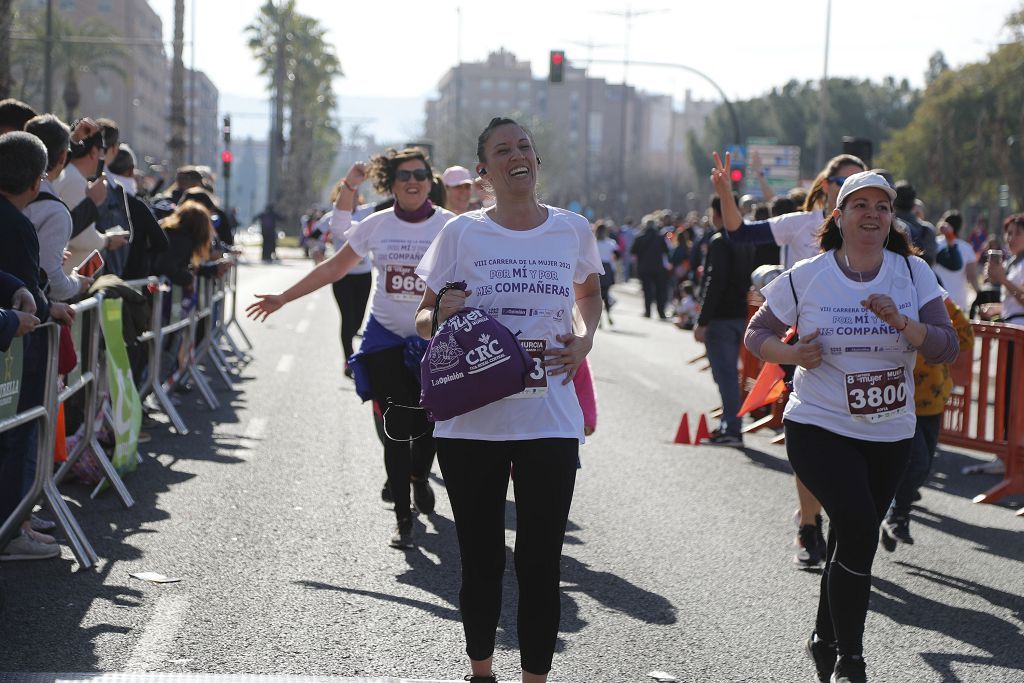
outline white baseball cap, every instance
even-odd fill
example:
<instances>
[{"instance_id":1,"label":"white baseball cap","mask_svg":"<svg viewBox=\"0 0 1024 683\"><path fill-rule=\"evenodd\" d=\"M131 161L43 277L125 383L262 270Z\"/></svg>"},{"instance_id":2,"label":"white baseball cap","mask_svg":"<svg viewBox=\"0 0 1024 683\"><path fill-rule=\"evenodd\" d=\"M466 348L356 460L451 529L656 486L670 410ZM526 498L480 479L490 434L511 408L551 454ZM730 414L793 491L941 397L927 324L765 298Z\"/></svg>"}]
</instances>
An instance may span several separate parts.
<instances>
[{"instance_id":1,"label":"white baseball cap","mask_svg":"<svg viewBox=\"0 0 1024 683\"><path fill-rule=\"evenodd\" d=\"M862 171L849 176L844 181L839 191L836 202L837 207L842 206L845 200L852 194L860 190L867 188L876 187L885 191L891 201L895 200L897 194L895 189L888 183L884 177L872 171Z\"/></svg>"},{"instance_id":2,"label":"white baseball cap","mask_svg":"<svg viewBox=\"0 0 1024 683\"><path fill-rule=\"evenodd\" d=\"M460 166L453 166L446 169L442 175L442 180L445 186L449 187L453 187L473 182L470 172L464 167Z\"/></svg>"}]
</instances>

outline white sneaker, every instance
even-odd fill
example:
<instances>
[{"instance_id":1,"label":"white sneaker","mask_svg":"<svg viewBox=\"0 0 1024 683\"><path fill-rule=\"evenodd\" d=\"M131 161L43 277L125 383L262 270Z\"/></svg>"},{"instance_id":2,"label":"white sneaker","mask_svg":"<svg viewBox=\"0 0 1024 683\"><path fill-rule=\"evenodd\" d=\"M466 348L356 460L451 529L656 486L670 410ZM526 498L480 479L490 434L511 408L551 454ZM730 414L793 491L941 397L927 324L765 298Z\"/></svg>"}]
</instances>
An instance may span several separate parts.
<instances>
[{"instance_id":1,"label":"white sneaker","mask_svg":"<svg viewBox=\"0 0 1024 683\"><path fill-rule=\"evenodd\" d=\"M58 525L54 522L43 518L35 514L31 514L31 527L34 531L41 532L48 532L54 530Z\"/></svg>"},{"instance_id":2,"label":"white sneaker","mask_svg":"<svg viewBox=\"0 0 1024 683\"><path fill-rule=\"evenodd\" d=\"M32 539L29 535L23 533L10 541L0 554L0 561L32 560L58 557L61 551L59 545L42 543Z\"/></svg>"},{"instance_id":3,"label":"white sneaker","mask_svg":"<svg viewBox=\"0 0 1024 683\"><path fill-rule=\"evenodd\" d=\"M37 542L49 545L57 544L57 542L54 536L31 529L23 529L22 533L28 535L33 540Z\"/></svg>"}]
</instances>

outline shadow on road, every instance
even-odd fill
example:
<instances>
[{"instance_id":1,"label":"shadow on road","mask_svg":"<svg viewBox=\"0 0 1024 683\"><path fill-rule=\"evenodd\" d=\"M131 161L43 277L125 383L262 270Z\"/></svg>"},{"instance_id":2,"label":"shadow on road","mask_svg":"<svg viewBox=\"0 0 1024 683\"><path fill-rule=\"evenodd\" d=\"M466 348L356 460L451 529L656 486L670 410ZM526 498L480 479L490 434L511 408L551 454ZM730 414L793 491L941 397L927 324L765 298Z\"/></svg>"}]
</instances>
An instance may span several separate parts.
<instances>
[{"instance_id":1,"label":"shadow on road","mask_svg":"<svg viewBox=\"0 0 1024 683\"><path fill-rule=\"evenodd\" d=\"M874 577L871 610L885 615L899 624L926 629L942 634L986 653L982 655L968 655L939 652L924 652L919 655L938 675L939 680L954 682L963 681L954 670L954 664L975 664L981 666L1005 668L1009 671L1024 669L1024 653L1020 648L1020 625L986 612L947 604L921 596L888 580ZM987 599L994 605L1011 609L1017 616L1022 612L1021 598L963 579L903 563L899 563L911 570L910 574Z\"/></svg>"},{"instance_id":2,"label":"shadow on road","mask_svg":"<svg viewBox=\"0 0 1024 683\"><path fill-rule=\"evenodd\" d=\"M133 629L111 623L83 623L95 601L105 601L126 609L144 608L149 601L142 583L129 578L122 563L140 559L144 554L132 541L133 536L158 533L153 524L169 520L169 514L158 506L160 496L197 475L175 468L179 461L198 460L227 464L243 462L239 457L215 455L220 450L240 447L219 442L212 432L215 424L236 423L239 394L213 384L222 406L216 412L199 405L197 395L184 396L179 409L191 431L187 436L172 435L160 421L144 427L154 436L151 443L139 446L144 459L137 471L124 478L136 505L126 510L111 489L91 500L92 488L67 480L59 488L101 561L91 572L79 569L66 547L60 560L4 563L0 577L7 585L5 610L0 618L0 671L71 671L87 673L100 671L94 644L106 634L128 635Z\"/></svg>"},{"instance_id":3,"label":"shadow on road","mask_svg":"<svg viewBox=\"0 0 1024 683\"><path fill-rule=\"evenodd\" d=\"M1024 544L1019 530L1002 529L976 525L953 517L946 516L915 506L912 511L912 519L939 532L949 534L977 544L980 551L1019 562L1024 564Z\"/></svg>"}]
</instances>

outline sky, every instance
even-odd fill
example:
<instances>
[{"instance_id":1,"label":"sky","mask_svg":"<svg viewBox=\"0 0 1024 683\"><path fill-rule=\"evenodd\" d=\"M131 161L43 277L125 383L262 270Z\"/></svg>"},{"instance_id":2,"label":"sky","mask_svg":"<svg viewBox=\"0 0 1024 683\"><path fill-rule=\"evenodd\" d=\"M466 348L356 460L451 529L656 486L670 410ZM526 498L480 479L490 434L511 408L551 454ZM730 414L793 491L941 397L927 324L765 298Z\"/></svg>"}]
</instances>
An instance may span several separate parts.
<instances>
[{"instance_id":1,"label":"sky","mask_svg":"<svg viewBox=\"0 0 1024 683\"><path fill-rule=\"evenodd\" d=\"M443 73L461 61L478 61L502 47L531 63L535 77L546 78L549 49L564 49L571 65L589 58L616 62L591 64L590 75L622 83L627 42L629 60L680 64L699 70L715 80L731 100L754 97L790 80L818 80L824 71L827 0L654 0L609 2L605 0L521 0L517 3L469 2L462 0L388 0L384 3L337 0L297 0L298 11L319 19L329 32L346 75L336 81L343 130L357 123L383 141L412 137L422 128L424 101L434 95ZM1008 37L1002 25L1009 14L1024 5L1024 0L831 0L828 75L878 81L890 75L922 87L929 56L940 49L952 67L980 61ZM232 111L235 134L267 137L266 85L246 44L245 27L255 17L263 0L186 0L186 41L192 41L191 9L195 7L195 65L208 75L221 92L221 110ZM711 85L683 71L631 65L625 73L628 82L648 92L671 94L680 102L689 88L696 99L720 99ZM148 0L163 20L166 40L173 38L173 0ZM185 64L191 65L192 46L185 45Z\"/></svg>"}]
</instances>

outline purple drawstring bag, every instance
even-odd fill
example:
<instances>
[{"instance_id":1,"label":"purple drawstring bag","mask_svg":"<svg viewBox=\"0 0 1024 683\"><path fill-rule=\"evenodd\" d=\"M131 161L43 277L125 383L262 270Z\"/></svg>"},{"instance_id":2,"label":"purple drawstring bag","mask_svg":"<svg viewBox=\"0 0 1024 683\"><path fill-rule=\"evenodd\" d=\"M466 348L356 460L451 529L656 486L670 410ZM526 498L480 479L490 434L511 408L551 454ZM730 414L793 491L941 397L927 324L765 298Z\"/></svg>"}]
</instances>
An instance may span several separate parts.
<instances>
[{"instance_id":1,"label":"purple drawstring bag","mask_svg":"<svg viewBox=\"0 0 1024 683\"><path fill-rule=\"evenodd\" d=\"M421 363L421 404L431 421L447 420L523 391L532 362L514 334L509 329L480 309L465 307L438 326L435 306L433 327L434 332ZM447 283L438 294L437 301L449 289L465 290L466 282Z\"/></svg>"}]
</instances>

